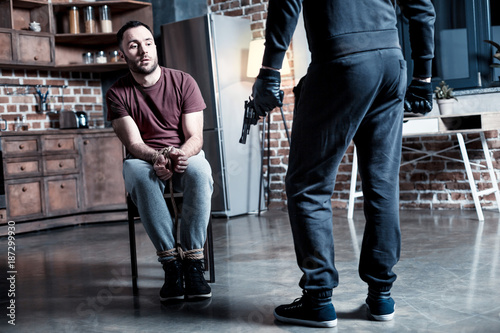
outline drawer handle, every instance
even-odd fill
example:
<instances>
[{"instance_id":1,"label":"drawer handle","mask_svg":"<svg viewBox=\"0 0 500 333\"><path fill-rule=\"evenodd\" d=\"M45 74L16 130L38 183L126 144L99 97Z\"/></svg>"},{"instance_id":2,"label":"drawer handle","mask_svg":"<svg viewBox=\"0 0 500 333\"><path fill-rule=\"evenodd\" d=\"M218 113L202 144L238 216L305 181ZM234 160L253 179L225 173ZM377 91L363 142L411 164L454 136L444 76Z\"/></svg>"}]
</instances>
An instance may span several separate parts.
<instances>
[{"instance_id":1,"label":"drawer handle","mask_svg":"<svg viewBox=\"0 0 500 333\"><path fill-rule=\"evenodd\" d=\"M65 187L64 183L63 185L62 183L60 186L61 189L64 189Z\"/></svg>"},{"instance_id":2,"label":"drawer handle","mask_svg":"<svg viewBox=\"0 0 500 333\"><path fill-rule=\"evenodd\" d=\"M59 142L57 146L59 147L57 148L59 148L63 147L62 146L61 142L60 144Z\"/></svg>"},{"instance_id":3,"label":"drawer handle","mask_svg":"<svg viewBox=\"0 0 500 333\"><path fill-rule=\"evenodd\" d=\"M88 145L89 144L89 140L84 140L84 145Z\"/></svg>"},{"instance_id":4,"label":"drawer handle","mask_svg":"<svg viewBox=\"0 0 500 333\"><path fill-rule=\"evenodd\" d=\"M34 56L34 60L36 61L40 58L38 56Z\"/></svg>"},{"instance_id":5,"label":"drawer handle","mask_svg":"<svg viewBox=\"0 0 500 333\"><path fill-rule=\"evenodd\" d=\"M24 144L20 144L19 147L20 151L21 150L25 148Z\"/></svg>"},{"instance_id":6,"label":"drawer handle","mask_svg":"<svg viewBox=\"0 0 500 333\"><path fill-rule=\"evenodd\" d=\"M64 163L62 162L61 163L60 161L59 166L61 169L64 165Z\"/></svg>"},{"instance_id":7,"label":"drawer handle","mask_svg":"<svg viewBox=\"0 0 500 333\"><path fill-rule=\"evenodd\" d=\"M21 172L22 171L25 171L26 169L26 167L24 165L20 167Z\"/></svg>"},{"instance_id":8,"label":"drawer handle","mask_svg":"<svg viewBox=\"0 0 500 333\"><path fill-rule=\"evenodd\" d=\"M26 192L28 190L27 187L24 186L22 189L22 192Z\"/></svg>"}]
</instances>

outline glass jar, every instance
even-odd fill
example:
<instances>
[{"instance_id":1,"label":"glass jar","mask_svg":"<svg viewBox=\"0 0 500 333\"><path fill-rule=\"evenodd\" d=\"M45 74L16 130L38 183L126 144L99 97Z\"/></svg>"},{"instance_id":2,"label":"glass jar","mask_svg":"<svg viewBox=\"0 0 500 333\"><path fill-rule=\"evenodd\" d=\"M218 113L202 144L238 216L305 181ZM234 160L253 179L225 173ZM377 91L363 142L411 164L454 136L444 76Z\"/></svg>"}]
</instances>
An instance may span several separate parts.
<instances>
[{"instance_id":1,"label":"glass jar","mask_svg":"<svg viewBox=\"0 0 500 333\"><path fill-rule=\"evenodd\" d=\"M90 64L94 63L94 56L92 52L86 52L82 54L82 59L84 64Z\"/></svg>"},{"instance_id":2,"label":"glass jar","mask_svg":"<svg viewBox=\"0 0 500 333\"><path fill-rule=\"evenodd\" d=\"M84 8L84 14L85 32L88 33L96 33L97 31L97 25L96 25L94 9L92 6L89 6Z\"/></svg>"},{"instance_id":3,"label":"glass jar","mask_svg":"<svg viewBox=\"0 0 500 333\"><path fill-rule=\"evenodd\" d=\"M76 34L80 33L79 16L79 12L78 7L74 6L70 8L69 15L69 27L70 33L75 34Z\"/></svg>"},{"instance_id":4,"label":"glass jar","mask_svg":"<svg viewBox=\"0 0 500 333\"><path fill-rule=\"evenodd\" d=\"M107 58L105 52L103 51L99 51L98 53L97 51L96 58L96 63L105 63L107 62Z\"/></svg>"},{"instance_id":5,"label":"glass jar","mask_svg":"<svg viewBox=\"0 0 500 333\"><path fill-rule=\"evenodd\" d=\"M99 8L99 12L101 31L103 33L110 33L113 31L112 28L112 24L109 6L105 5L104 5Z\"/></svg>"},{"instance_id":6,"label":"glass jar","mask_svg":"<svg viewBox=\"0 0 500 333\"><path fill-rule=\"evenodd\" d=\"M112 62L119 62L120 60L119 51L116 50L114 51L109 52L109 61Z\"/></svg>"}]
</instances>

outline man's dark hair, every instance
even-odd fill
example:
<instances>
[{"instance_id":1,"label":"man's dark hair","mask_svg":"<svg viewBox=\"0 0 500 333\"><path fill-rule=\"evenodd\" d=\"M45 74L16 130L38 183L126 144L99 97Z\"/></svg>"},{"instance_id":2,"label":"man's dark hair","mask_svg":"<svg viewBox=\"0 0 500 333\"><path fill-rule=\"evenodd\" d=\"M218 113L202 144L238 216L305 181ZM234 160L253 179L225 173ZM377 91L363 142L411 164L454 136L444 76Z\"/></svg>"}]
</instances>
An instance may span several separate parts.
<instances>
[{"instance_id":1,"label":"man's dark hair","mask_svg":"<svg viewBox=\"0 0 500 333\"><path fill-rule=\"evenodd\" d=\"M129 21L124 25L123 25L117 33L117 39L119 48L123 51L122 48L123 34L129 29L142 26L149 30L153 35L151 28L147 25L139 21Z\"/></svg>"}]
</instances>

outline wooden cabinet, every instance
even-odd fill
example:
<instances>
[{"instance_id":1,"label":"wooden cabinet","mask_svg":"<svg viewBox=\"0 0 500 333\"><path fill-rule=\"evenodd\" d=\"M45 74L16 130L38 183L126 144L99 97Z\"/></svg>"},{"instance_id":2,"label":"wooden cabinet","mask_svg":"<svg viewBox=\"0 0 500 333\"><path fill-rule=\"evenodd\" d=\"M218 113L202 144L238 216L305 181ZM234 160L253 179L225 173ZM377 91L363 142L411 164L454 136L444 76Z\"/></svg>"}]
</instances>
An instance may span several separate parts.
<instances>
[{"instance_id":1,"label":"wooden cabinet","mask_svg":"<svg viewBox=\"0 0 500 333\"><path fill-rule=\"evenodd\" d=\"M6 227L7 221L15 221L18 232L38 230L63 225L124 219L126 212L125 190L122 172L123 151L122 144L111 129L93 130L78 130L55 130L35 132L2 132L0 138L1 144L3 175L3 184L6 206L4 211L0 211L0 237ZM105 214L111 212L110 217Z\"/></svg>"},{"instance_id":2,"label":"wooden cabinet","mask_svg":"<svg viewBox=\"0 0 500 333\"><path fill-rule=\"evenodd\" d=\"M39 0L1 0L0 5L0 42L2 46L0 53L0 65L10 67L15 67L27 68L45 66L51 67L55 65L54 56L54 38L51 28L51 8L47 2ZM40 32L30 31L29 24L34 21L40 23Z\"/></svg>"},{"instance_id":3,"label":"wooden cabinet","mask_svg":"<svg viewBox=\"0 0 500 333\"><path fill-rule=\"evenodd\" d=\"M123 159L123 150L115 149L122 146L120 141L112 132L108 135L95 136L85 135L82 136L82 147L81 151L82 157L82 168L83 182L85 190L82 194L84 199L85 205L88 210L102 209L104 207L111 208L123 205L123 196L125 192L123 181L122 169Z\"/></svg>"},{"instance_id":4,"label":"wooden cabinet","mask_svg":"<svg viewBox=\"0 0 500 333\"><path fill-rule=\"evenodd\" d=\"M131 20L137 20L145 23L153 29L152 3L134 0L91 2L87 1L55 2L50 3L45 0L0 0L0 42L2 46L0 53L0 67L15 68L55 69L65 71L111 71L126 68L125 62L115 62L84 64L82 58L83 53L104 51L107 56L110 52L118 49L116 39L116 33L125 23ZM86 33L83 18L83 9L91 5L94 9L98 30L94 33ZM100 32L99 27L99 8L105 5L110 9L112 32ZM69 7L78 7L80 32L76 34L70 33L69 24ZM41 32L30 31L29 23L34 21L40 23Z\"/></svg>"}]
</instances>

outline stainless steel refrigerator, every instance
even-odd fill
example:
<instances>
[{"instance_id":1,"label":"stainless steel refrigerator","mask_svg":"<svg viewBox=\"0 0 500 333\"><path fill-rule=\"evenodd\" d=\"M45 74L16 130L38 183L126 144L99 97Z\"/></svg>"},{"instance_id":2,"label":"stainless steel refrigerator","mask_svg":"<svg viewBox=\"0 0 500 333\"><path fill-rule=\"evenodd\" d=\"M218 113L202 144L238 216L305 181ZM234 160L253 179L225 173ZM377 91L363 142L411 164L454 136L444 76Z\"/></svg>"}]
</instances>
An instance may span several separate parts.
<instances>
[{"instance_id":1,"label":"stainless steel refrigerator","mask_svg":"<svg viewBox=\"0 0 500 333\"><path fill-rule=\"evenodd\" d=\"M164 64L168 67L184 71L193 76L199 86L207 107L204 111L204 151L211 166L214 180L214 191L212 199L212 215L229 217L258 211L261 167L260 137L258 127L253 125L245 145L238 143L241 134L244 110L244 102L251 94L251 90L254 79L246 77L248 50L251 39L250 23L248 19L210 14L204 16L162 25L161 29Z\"/></svg>"}]
</instances>

